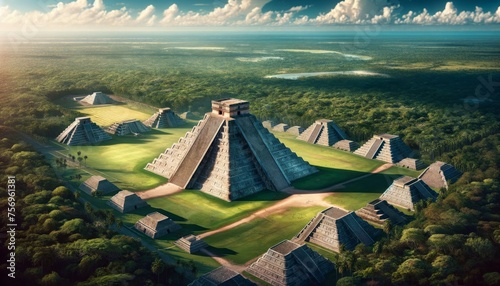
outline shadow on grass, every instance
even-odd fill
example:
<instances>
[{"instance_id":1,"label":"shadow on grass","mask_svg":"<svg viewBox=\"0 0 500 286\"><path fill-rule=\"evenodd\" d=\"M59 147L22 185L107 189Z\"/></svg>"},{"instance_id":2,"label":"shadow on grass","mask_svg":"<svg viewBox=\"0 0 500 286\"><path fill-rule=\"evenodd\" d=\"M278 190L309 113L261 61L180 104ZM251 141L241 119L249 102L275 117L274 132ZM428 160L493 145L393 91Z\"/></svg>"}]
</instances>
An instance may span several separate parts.
<instances>
[{"instance_id":1,"label":"shadow on grass","mask_svg":"<svg viewBox=\"0 0 500 286\"><path fill-rule=\"evenodd\" d=\"M239 253L227 248L219 248L211 246L207 247L207 249L213 253L220 257L222 257L230 255L236 255ZM209 257L211 257L204 253L199 252L194 255Z\"/></svg>"},{"instance_id":2,"label":"shadow on grass","mask_svg":"<svg viewBox=\"0 0 500 286\"><path fill-rule=\"evenodd\" d=\"M272 191L268 190L264 190L264 191L258 193L236 200L237 202L239 201L243 202L254 201L279 201L289 196L290 195L280 192Z\"/></svg>"},{"instance_id":3,"label":"shadow on grass","mask_svg":"<svg viewBox=\"0 0 500 286\"><path fill-rule=\"evenodd\" d=\"M154 212L158 212L165 215L166 216L176 222L183 222L187 221L187 219L159 208L149 207L145 207L135 210L133 213L143 216L145 216L149 214Z\"/></svg>"}]
</instances>

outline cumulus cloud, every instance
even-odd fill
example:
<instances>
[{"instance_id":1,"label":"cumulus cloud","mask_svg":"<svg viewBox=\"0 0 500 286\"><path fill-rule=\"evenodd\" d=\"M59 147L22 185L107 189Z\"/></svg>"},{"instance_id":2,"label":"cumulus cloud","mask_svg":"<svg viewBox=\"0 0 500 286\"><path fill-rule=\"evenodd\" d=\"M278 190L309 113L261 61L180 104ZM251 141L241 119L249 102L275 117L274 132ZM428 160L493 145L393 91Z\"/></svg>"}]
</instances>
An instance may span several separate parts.
<instances>
[{"instance_id":1,"label":"cumulus cloud","mask_svg":"<svg viewBox=\"0 0 500 286\"><path fill-rule=\"evenodd\" d=\"M329 12L312 18L300 13L310 6L296 6L286 11L274 11L262 12L263 0L230 0L223 6L215 8L208 12L181 11L177 4L173 4L162 12L156 10L153 5L149 5L139 12L133 12L125 6L120 9L108 9L103 0L75 0L67 3L60 2L44 11L21 12L6 6L0 7L0 26L17 27L27 22L40 26L67 27L82 27L95 26L99 27L116 26L120 27L139 26L256 26L260 25L275 26L284 26L362 24L462 25L467 24L500 24L500 7L494 12L485 11L479 7L472 11L459 11L452 2L446 3L442 10L432 14L425 8L421 11L409 11L402 15L398 14L399 6L392 5L390 0L344 0L335 5Z\"/></svg>"}]
</instances>

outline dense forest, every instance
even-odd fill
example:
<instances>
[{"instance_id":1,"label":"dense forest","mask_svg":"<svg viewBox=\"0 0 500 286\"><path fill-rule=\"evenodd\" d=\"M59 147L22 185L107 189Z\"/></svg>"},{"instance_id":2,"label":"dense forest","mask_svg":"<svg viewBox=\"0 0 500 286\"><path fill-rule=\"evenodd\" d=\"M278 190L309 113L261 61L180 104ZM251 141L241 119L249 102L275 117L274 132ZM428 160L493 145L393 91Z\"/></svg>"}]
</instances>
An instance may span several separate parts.
<instances>
[{"instance_id":1,"label":"dense forest","mask_svg":"<svg viewBox=\"0 0 500 286\"><path fill-rule=\"evenodd\" d=\"M208 110L210 100L225 97L236 97L251 101L252 113L261 119L306 126L319 118L333 118L355 141L362 142L375 133L385 132L398 134L427 164L439 159L452 164L465 174L448 190L441 190L438 201L420 204L411 223L403 227L384 225L386 236L370 248L359 246L353 252L345 251L336 258L340 285L364 284L371 285L443 285L447 284L486 285L500 285L500 193L500 131L498 88L485 97L474 94L482 78L498 80L498 74L475 71L431 71L415 70L399 71L391 78L359 80L347 77L301 79L294 81L264 79L264 75L280 68L287 63L264 63L258 68L247 67L238 69L228 65L227 55L211 54L209 61L195 58L172 69L163 54L150 50L132 51L122 46L109 50L77 46L58 56L56 47L51 55L28 50L30 62L13 57L0 72L1 81L0 106L1 145L0 156L2 177L15 173L19 189L17 202L23 224L18 230L18 269L21 279L45 285L54 285L61 282L96 285L113 281L127 281L131 284L151 284L157 281L158 267L152 267L157 258L143 248L136 240L119 235L112 231L115 223L109 213L87 209L55 180L52 172L40 156L18 140L10 128L21 130L38 138L54 138L78 113L61 107L58 100L67 95L84 94L99 90L160 107L168 106L179 112L189 109L201 115ZM170 265L160 268L170 276L163 283L176 284L183 279ZM499 62L498 54L484 52L480 59ZM2 210L6 209L7 200L6 191L1 188ZM16 67L19 62L30 67L29 73ZM312 59L306 64L321 65L321 59ZM414 60L401 55L393 62ZM427 60L421 55L416 55L414 61ZM181 50L175 56L188 58ZM477 101L463 101L468 97L476 97ZM442 62L449 55L443 54Z\"/></svg>"},{"instance_id":2,"label":"dense forest","mask_svg":"<svg viewBox=\"0 0 500 286\"><path fill-rule=\"evenodd\" d=\"M90 204L80 201L77 196L65 187L57 180L54 172L42 156L21 140L15 130L0 125L0 175L6 183L8 176L15 176L15 196L9 196L5 184L0 185L1 233L9 235L0 251L2 257L10 257L10 252L15 250L14 265L6 259L1 262L1 279L3 285L175 285L187 284L184 268L164 263L162 259L145 248L139 240L117 233L120 223L116 221L111 210L94 210ZM10 239L9 217L8 212L15 215L15 240ZM7 267L14 266L14 272ZM12 274L16 280L6 275Z\"/></svg>"}]
</instances>

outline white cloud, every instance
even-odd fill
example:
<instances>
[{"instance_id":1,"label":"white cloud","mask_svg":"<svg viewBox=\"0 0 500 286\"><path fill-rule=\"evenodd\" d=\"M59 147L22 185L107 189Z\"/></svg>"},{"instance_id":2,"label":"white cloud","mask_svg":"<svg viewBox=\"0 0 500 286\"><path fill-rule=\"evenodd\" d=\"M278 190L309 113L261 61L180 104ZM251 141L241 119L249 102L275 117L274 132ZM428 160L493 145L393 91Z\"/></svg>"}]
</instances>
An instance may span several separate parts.
<instances>
[{"instance_id":1,"label":"white cloud","mask_svg":"<svg viewBox=\"0 0 500 286\"><path fill-rule=\"evenodd\" d=\"M347 24L360 24L376 22L377 23L383 20L388 20L392 17L391 15L395 7L390 5L387 0L346 0L339 2L330 12L318 16L313 21L319 24L332 24L336 23Z\"/></svg>"},{"instance_id":2,"label":"white cloud","mask_svg":"<svg viewBox=\"0 0 500 286\"><path fill-rule=\"evenodd\" d=\"M163 17L160 21L161 24L165 24L172 23L172 22L177 14L179 13L179 9L177 5L178 4L173 4L163 12Z\"/></svg>"},{"instance_id":3,"label":"white cloud","mask_svg":"<svg viewBox=\"0 0 500 286\"><path fill-rule=\"evenodd\" d=\"M137 23L147 23L148 25L152 25L154 22L156 18L155 14L154 16L155 8L153 5L150 5L140 12L136 20Z\"/></svg>"}]
</instances>

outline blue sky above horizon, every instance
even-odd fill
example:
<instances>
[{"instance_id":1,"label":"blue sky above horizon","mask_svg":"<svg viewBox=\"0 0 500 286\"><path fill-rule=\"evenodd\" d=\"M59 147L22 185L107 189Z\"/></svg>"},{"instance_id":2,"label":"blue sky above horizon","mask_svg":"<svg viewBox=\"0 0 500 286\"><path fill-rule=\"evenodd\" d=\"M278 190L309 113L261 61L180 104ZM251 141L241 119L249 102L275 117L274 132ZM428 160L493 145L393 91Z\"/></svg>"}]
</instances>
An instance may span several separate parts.
<instances>
[{"instance_id":1,"label":"blue sky above horizon","mask_svg":"<svg viewBox=\"0 0 500 286\"><path fill-rule=\"evenodd\" d=\"M500 0L491 1L483 0L472 1L462 0L442 0L432 1L410 0L228 0L148 0L144 1L120 0L0 0L0 27L15 27L27 22L39 25L69 28L76 27L219 27L227 26L240 27L303 27L382 24L387 25L410 25L471 26L500 27Z\"/></svg>"}]
</instances>

